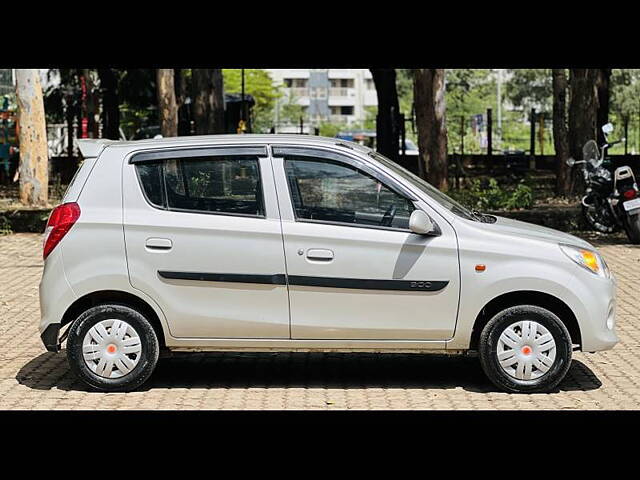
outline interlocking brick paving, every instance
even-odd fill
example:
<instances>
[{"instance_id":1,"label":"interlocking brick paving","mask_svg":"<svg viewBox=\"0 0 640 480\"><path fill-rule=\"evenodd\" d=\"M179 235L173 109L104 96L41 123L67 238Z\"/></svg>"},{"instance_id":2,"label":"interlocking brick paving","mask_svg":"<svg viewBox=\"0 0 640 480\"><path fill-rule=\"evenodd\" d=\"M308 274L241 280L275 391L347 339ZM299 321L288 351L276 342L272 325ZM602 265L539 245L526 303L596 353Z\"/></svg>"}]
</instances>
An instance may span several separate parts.
<instances>
[{"instance_id":1,"label":"interlocking brick paving","mask_svg":"<svg viewBox=\"0 0 640 480\"><path fill-rule=\"evenodd\" d=\"M618 281L617 331L621 341L613 350L594 354L576 352L568 375L555 392L547 394L509 394L498 391L485 377L476 358L426 355L300 353L226 353L196 354L161 359L151 380L137 392L108 394L89 391L69 370L64 350L59 353L45 352L36 328L39 320L38 287L42 267L40 234L15 234L0 238L0 409L458 409L636 409L640 407L640 326L640 246L627 245L623 236L588 238L600 248Z\"/></svg>"}]
</instances>

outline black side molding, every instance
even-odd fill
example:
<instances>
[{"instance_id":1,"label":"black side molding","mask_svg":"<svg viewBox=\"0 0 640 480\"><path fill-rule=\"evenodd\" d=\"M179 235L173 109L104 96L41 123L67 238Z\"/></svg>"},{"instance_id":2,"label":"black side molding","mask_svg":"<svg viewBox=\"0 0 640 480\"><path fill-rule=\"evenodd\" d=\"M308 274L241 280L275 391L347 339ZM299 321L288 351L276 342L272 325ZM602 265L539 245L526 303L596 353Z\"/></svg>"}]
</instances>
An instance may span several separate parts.
<instances>
[{"instance_id":1,"label":"black side molding","mask_svg":"<svg viewBox=\"0 0 640 480\"><path fill-rule=\"evenodd\" d=\"M330 288L360 289L371 290L414 291L428 291L433 292L442 290L448 285L449 281L390 280L367 279L303 276L289 275L288 284L298 286L310 286ZM244 283L278 285L287 285L287 278L286 274L275 274L269 275L191 272L157 271L160 277L168 279L219 282Z\"/></svg>"},{"instance_id":2,"label":"black side molding","mask_svg":"<svg viewBox=\"0 0 640 480\"><path fill-rule=\"evenodd\" d=\"M286 279L284 274L263 275L257 274L241 274L219 273L185 272L165 271L157 271L161 277L169 279L221 282L242 283L265 284L282 285L286 285Z\"/></svg>"},{"instance_id":3,"label":"black side molding","mask_svg":"<svg viewBox=\"0 0 640 480\"><path fill-rule=\"evenodd\" d=\"M448 285L449 281L425 281L403 280L354 279L350 278L321 277L300 276L289 276L289 285L337 288L379 290L410 291L440 291Z\"/></svg>"}]
</instances>

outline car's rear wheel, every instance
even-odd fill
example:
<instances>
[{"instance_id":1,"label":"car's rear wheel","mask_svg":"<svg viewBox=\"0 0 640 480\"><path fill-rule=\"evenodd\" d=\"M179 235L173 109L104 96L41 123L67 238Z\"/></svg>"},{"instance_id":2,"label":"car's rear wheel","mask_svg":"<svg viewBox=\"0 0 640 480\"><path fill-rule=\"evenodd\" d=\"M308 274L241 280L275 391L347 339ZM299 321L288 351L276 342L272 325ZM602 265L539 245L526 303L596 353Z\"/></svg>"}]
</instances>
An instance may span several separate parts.
<instances>
[{"instance_id":1,"label":"car's rear wheel","mask_svg":"<svg viewBox=\"0 0 640 480\"><path fill-rule=\"evenodd\" d=\"M142 385L151 375L156 365L159 354L159 345L156 333L147 319L137 311L127 306L116 304L94 306L81 314L71 325L67 341L67 356L71 369L83 381L92 388L103 391L130 391Z\"/></svg>"},{"instance_id":2,"label":"car's rear wheel","mask_svg":"<svg viewBox=\"0 0 640 480\"><path fill-rule=\"evenodd\" d=\"M570 366L572 353L572 344L570 335L566 327L556 315L548 310L537 306L525 305L508 308L500 312L489 321L481 333L479 344L479 354L482 367L489 379L498 387L506 391L520 393L545 392L554 389L564 378Z\"/></svg>"}]
</instances>

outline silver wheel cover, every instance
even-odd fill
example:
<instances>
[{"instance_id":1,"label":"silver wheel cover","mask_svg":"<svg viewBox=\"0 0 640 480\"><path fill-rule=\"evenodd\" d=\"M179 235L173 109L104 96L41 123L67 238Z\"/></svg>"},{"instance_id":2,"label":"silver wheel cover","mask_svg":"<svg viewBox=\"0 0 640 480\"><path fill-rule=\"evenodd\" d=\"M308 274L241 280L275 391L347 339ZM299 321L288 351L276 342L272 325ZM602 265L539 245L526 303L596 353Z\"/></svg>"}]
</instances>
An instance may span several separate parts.
<instances>
[{"instance_id":1,"label":"silver wheel cover","mask_svg":"<svg viewBox=\"0 0 640 480\"><path fill-rule=\"evenodd\" d=\"M534 321L521 321L512 324L503 331L499 338L497 348L497 358L502 370L510 376L519 380L534 380L546 374L554 364L556 356L556 345L553 336L543 325Z\"/></svg>"},{"instance_id":2,"label":"silver wheel cover","mask_svg":"<svg viewBox=\"0 0 640 480\"><path fill-rule=\"evenodd\" d=\"M89 369L97 375L106 378L120 378L130 373L139 362L142 351L141 339L132 326L122 320L114 319L107 319L96 324L86 334L83 341L83 354L84 360Z\"/></svg>"}]
</instances>

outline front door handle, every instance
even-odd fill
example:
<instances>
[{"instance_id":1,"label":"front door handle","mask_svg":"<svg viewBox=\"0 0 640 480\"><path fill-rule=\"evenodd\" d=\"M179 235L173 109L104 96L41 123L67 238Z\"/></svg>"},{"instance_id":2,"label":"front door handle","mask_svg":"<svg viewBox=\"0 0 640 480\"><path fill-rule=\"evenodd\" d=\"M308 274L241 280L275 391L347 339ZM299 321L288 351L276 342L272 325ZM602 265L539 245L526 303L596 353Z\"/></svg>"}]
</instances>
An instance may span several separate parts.
<instances>
[{"instance_id":1,"label":"front door handle","mask_svg":"<svg viewBox=\"0 0 640 480\"><path fill-rule=\"evenodd\" d=\"M157 250L170 250L172 247L172 242L170 239L162 238L148 238L146 241L145 246L150 249Z\"/></svg>"},{"instance_id":2,"label":"front door handle","mask_svg":"<svg viewBox=\"0 0 640 480\"><path fill-rule=\"evenodd\" d=\"M333 260L334 256L333 251L326 249L308 249L306 255L307 259L319 261L329 261Z\"/></svg>"}]
</instances>

